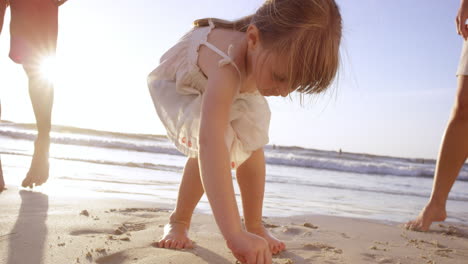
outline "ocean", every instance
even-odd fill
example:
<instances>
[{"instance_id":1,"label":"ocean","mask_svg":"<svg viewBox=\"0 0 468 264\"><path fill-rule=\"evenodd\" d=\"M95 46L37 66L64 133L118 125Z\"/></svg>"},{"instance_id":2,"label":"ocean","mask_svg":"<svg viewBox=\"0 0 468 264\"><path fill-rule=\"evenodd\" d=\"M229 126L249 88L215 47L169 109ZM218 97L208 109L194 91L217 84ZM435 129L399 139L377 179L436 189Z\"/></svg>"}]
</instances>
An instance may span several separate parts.
<instances>
[{"instance_id":1,"label":"ocean","mask_svg":"<svg viewBox=\"0 0 468 264\"><path fill-rule=\"evenodd\" d=\"M318 214L361 218L397 222L405 222L415 217L426 203L431 191L435 160L411 158L404 158L355 153L328 151L295 147L267 145L265 149L267 175L264 208L264 216L285 216ZM41 189L55 194L70 195L75 194L99 197L116 196L121 198L163 204L170 208L174 206L183 168L186 158L177 151L164 135L127 134L60 126L53 126L50 159L50 179ZM34 125L3 122L0 126L0 153L7 186L19 186L27 171L30 163L36 131ZM448 221L468 224L468 166L465 164L450 194L447 207ZM197 207L197 212L210 213L210 208L205 195ZM240 201L239 191L235 183L237 199Z\"/></svg>"}]
</instances>

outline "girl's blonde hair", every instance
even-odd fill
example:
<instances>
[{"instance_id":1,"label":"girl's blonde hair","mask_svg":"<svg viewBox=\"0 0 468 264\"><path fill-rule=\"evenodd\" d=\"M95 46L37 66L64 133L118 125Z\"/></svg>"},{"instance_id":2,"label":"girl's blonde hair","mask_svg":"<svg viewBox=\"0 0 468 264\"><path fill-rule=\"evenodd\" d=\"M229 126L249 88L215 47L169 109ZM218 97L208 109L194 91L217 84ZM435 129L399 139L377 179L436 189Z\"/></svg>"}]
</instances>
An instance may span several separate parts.
<instances>
[{"instance_id":1,"label":"girl's blonde hair","mask_svg":"<svg viewBox=\"0 0 468 264\"><path fill-rule=\"evenodd\" d=\"M288 80L291 88L299 92L309 94L323 92L332 83L336 75L339 63L339 49L342 32L342 21L339 9L334 0L266 0L262 6L252 15L233 21L209 18L201 19L194 21L194 27L208 26L210 19L219 27L245 32L251 23L258 28L261 42L266 49L275 54L286 55L288 67Z\"/></svg>"}]
</instances>

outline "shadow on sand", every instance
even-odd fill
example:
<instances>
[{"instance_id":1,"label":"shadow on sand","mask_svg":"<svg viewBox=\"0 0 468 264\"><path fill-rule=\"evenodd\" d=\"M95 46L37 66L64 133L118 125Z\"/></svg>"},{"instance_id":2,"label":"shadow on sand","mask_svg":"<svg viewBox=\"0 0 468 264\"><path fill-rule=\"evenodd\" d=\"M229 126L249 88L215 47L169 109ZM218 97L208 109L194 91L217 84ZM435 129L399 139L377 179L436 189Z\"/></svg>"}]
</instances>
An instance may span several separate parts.
<instances>
[{"instance_id":1,"label":"shadow on sand","mask_svg":"<svg viewBox=\"0 0 468 264\"><path fill-rule=\"evenodd\" d=\"M17 220L11 232L9 243L8 257L7 264L22 263L33 263L42 264L43 262L45 243L47 236L47 228L46 223L49 204L48 196L44 194L30 191L20 190L20 194L22 201Z\"/></svg>"}]
</instances>

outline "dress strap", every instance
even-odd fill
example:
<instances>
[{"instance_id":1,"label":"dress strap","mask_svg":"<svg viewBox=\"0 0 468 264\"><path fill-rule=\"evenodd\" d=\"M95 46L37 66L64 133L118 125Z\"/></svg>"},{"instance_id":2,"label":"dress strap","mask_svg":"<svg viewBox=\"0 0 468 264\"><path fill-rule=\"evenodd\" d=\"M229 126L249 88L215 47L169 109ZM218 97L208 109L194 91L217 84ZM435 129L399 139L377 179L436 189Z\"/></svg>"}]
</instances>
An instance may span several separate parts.
<instances>
[{"instance_id":1,"label":"dress strap","mask_svg":"<svg viewBox=\"0 0 468 264\"><path fill-rule=\"evenodd\" d=\"M219 59L218 66L221 67L230 64L234 66L238 73L240 78L242 77L241 73L238 67L232 58L232 53L233 45L231 44L229 45L228 50L228 54L226 54L215 46L207 41L208 40L204 40L201 44L205 45L207 47L222 57L224 58L220 60ZM209 34L214 27L215 29L215 26L211 19L208 20L208 21L210 28Z\"/></svg>"}]
</instances>

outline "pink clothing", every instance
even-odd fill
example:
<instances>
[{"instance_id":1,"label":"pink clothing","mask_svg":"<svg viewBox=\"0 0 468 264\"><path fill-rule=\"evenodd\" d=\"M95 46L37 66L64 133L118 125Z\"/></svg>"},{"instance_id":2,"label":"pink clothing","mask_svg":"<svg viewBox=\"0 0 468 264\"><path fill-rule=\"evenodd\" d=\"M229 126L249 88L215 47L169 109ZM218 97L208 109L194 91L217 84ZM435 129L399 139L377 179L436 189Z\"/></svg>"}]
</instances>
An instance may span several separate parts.
<instances>
[{"instance_id":1,"label":"pink clothing","mask_svg":"<svg viewBox=\"0 0 468 264\"><path fill-rule=\"evenodd\" d=\"M10 0L11 19L10 26L10 33L11 37L10 46L10 57L14 62L22 64L25 63L35 63L44 57L55 55L58 30L58 6L53 0ZM7 0L0 0L0 33L3 25L4 15L7 6Z\"/></svg>"}]
</instances>

